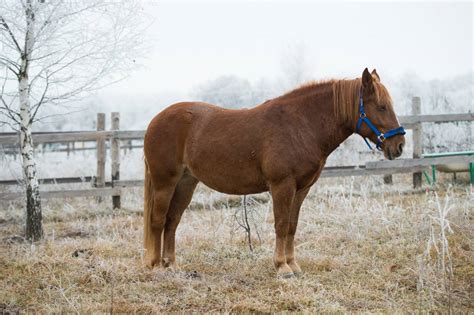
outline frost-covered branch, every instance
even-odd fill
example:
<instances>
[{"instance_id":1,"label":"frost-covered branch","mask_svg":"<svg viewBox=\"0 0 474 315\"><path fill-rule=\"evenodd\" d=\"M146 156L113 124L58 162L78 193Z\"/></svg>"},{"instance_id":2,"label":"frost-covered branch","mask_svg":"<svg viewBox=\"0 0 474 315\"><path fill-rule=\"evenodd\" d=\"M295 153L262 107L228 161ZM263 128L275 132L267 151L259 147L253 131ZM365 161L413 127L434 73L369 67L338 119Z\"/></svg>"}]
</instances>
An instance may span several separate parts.
<instances>
[{"instance_id":1,"label":"frost-covered branch","mask_svg":"<svg viewBox=\"0 0 474 315\"><path fill-rule=\"evenodd\" d=\"M11 30L8 24L5 20L1 14L0 17L0 22L4 29L8 34L18 52L21 53L22 51L22 50L17 40Z\"/></svg>"}]
</instances>

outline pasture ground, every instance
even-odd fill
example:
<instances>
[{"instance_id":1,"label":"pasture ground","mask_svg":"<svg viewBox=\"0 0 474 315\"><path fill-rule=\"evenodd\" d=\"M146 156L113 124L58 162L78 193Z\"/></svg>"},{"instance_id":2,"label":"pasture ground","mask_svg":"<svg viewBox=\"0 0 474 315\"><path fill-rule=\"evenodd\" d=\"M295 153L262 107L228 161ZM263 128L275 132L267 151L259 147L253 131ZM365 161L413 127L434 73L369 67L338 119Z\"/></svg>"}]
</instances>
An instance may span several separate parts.
<instances>
[{"instance_id":1,"label":"pasture ground","mask_svg":"<svg viewBox=\"0 0 474 315\"><path fill-rule=\"evenodd\" d=\"M181 270L175 272L158 269L152 271L143 267L141 189L131 190L125 195L122 210L111 210L109 199L99 204L93 199L52 200L44 202L45 240L32 245L22 240L22 220L21 203L2 204L0 214L0 312L79 313L115 312L138 313L177 312L259 312L265 313L283 311L312 312L371 312L398 313L428 311L467 313L474 311L474 212L474 194L466 176L465 183L450 185L448 180L434 189L412 190L409 175L394 176L395 185L385 186L380 177L335 179L323 179L316 185L303 205L297 236L297 256L304 273L297 278L284 280L276 278L272 263L273 241L273 219L269 194L249 196L247 206L254 250L250 253L245 232L238 222L242 222L242 197L220 195L200 185L178 229L177 254Z\"/></svg>"}]
</instances>

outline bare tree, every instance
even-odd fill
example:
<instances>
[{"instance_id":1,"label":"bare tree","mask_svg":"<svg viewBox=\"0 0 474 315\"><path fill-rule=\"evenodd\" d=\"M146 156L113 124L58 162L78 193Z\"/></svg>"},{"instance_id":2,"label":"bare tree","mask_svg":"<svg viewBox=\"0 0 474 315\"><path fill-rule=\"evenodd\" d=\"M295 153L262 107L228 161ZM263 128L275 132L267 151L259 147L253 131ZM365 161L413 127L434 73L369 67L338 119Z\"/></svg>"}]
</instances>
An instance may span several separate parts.
<instances>
[{"instance_id":1,"label":"bare tree","mask_svg":"<svg viewBox=\"0 0 474 315\"><path fill-rule=\"evenodd\" d=\"M68 103L84 96L88 93L123 78L127 70L132 69L137 55L143 55L144 43L142 34L146 26L143 22L143 9L139 1L107 1L103 0L87 1L57 0L1 0L0 5L0 78L1 82L0 109L0 124L5 124L19 132L24 183L26 192L26 237L31 240L38 240L43 236L41 203L32 136L32 127L35 122L50 115L51 105L65 107Z\"/></svg>"}]
</instances>

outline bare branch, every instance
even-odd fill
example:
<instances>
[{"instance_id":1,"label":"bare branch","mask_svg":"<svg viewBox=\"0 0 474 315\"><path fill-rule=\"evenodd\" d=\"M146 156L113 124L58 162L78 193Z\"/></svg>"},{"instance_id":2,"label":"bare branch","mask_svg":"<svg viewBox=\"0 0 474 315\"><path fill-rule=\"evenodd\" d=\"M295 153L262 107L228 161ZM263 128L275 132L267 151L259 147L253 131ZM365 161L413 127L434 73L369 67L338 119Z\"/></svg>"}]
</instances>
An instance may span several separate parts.
<instances>
[{"instance_id":1,"label":"bare branch","mask_svg":"<svg viewBox=\"0 0 474 315\"><path fill-rule=\"evenodd\" d=\"M3 83L1 89L0 100L1 102L0 107L0 111L6 116L14 121L18 123L19 113L15 111L11 108L11 104L7 104L3 96L6 95L5 90L6 83L8 79L8 72L6 72ZM13 97L12 101L12 103L14 99Z\"/></svg>"},{"instance_id":2,"label":"bare branch","mask_svg":"<svg viewBox=\"0 0 474 315\"><path fill-rule=\"evenodd\" d=\"M17 131L19 131L18 127L17 129L18 123L17 125L13 125L12 123L8 121L0 120L0 126L4 126L5 125L9 126L12 130ZM0 112L0 114L4 114L2 113Z\"/></svg>"},{"instance_id":3,"label":"bare branch","mask_svg":"<svg viewBox=\"0 0 474 315\"><path fill-rule=\"evenodd\" d=\"M0 62L5 65L9 65L15 67L19 72L20 66L17 62L16 62L4 56L0 56Z\"/></svg>"},{"instance_id":4,"label":"bare branch","mask_svg":"<svg viewBox=\"0 0 474 315\"><path fill-rule=\"evenodd\" d=\"M40 37L42 33L49 24L52 23L52 18L57 10L63 2L63 0L59 0L51 11L49 15L44 21L43 23L38 30L36 34L36 38L38 38Z\"/></svg>"},{"instance_id":5,"label":"bare branch","mask_svg":"<svg viewBox=\"0 0 474 315\"><path fill-rule=\"evenodd\" d=\"M83 112L83 109L79 109L79 110L68 111L65 113L58 114L54 114L43 116L34 120L33 122L37 122L42 121L49 118L56 117L62 117L66 114L73 114L81 112Z\"/></svg>"},{"instance_id":6,"label":"bare branch","mask_svg":"<svg viewBox=\"0 0 474 315\"><path fill-rule=\"evenodd\" d=\"M17 112L11 109L11 108L6 102L3 97L4 96L0 96L0 102L1 100L0 109L0 113L14 121L15 123L19 123L20 119L20 114Z\"/></svg>"},{"instance_id":7,"label":"bare branch","mask_svg":"<svg viewBox=\"0 0 474 315\"><path fill-rule=\"evenodd\" d=\"M5 66L6 68L12 72L18 77L20 70L20 68L17 63L16 63L5 57L1 57L0 55L0 64ZM16 68L17 69L13 69L12 66Z\"/></svg>"},{"instance_id":8,"label":"bare branch","mask_svg":"<svg viewBox=\"0 0 474 315\"><path fill-rule=\"evenodd\" d=\"M22 51L22 50L17 41L9 26L1 14L0 16L0 24L3 25L4 29L7 31L16 47L17 50L21 55Z\"/></svg>"},{"instance_id":9,"label":"bare branch","mask_svg":"<svg viewBox=\"0 0 474 315\"><path fill-rule=\"evenodd\" d=\"M36 116L39 109L43 103L47 92L49 87L48 74L46 77L46 84L41 97L39 101L32 107L33 113L31 116L30 123L34 123L32 122L34 121Z\"/></svg>"}]
</instances>

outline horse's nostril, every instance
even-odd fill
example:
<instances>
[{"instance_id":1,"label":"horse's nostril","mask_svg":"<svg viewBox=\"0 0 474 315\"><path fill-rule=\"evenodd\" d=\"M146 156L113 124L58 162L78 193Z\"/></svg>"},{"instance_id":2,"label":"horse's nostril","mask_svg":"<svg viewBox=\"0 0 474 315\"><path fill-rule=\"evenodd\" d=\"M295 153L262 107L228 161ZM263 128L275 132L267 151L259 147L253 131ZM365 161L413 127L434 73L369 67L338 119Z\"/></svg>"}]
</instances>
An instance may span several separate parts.
<instances>
[{"instance_id":1,"label":"horse's nostril","mask_svg":"<svg viewBox=\"0 0 474 315\"><path fill-rule=\"evenodd\" d=\"M400 154L403 152L403 148L404 144L403 142L399 143L398 148L399 155Z\"/></svg>"}]
</instances>

